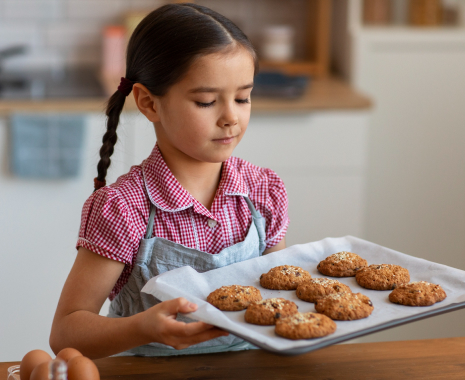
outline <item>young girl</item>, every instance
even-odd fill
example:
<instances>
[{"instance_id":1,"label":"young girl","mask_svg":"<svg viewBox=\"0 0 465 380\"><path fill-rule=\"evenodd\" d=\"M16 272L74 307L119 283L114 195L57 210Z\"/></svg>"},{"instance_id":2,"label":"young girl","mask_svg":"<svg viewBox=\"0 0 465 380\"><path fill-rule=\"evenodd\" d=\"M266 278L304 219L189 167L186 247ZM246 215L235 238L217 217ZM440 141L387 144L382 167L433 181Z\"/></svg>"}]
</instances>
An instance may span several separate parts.
<instances>
[{"instance_id":1,"label":"young girl","mask_svg":"<svg viewBox=\"0 0 465 380\"><path fill-rule=\"evenodd\" d=\"M138 25L128 44L126 76L109 100L107 111L107 131L104 135L94 192L83 207L77 257L65 284L57 307L49 342L55 353L66 347L74 347L88 357L95 358L118 354L156 356L214 352L246 349L252 346L238 338L210 325L190 320L178 314L195 311L197 306L182 298L162 302L139 291L150 278L171 269L189 264L200 273L284 248L288 223L286 191L280 178L271 170L257 167L231 155L245 133L250 117L250 95L257 66L257 57L249 40L232 22L210 9L195 4L170 4L153 11ZM116 131L125 98L132 91L139 110L154 124L157 142L150 156L140 165L134 167L110 186L105 186L105 177L117 138ZM100 316L99 312L107 296L111 301L109 317Z\"/></svg>"}]
</instances>

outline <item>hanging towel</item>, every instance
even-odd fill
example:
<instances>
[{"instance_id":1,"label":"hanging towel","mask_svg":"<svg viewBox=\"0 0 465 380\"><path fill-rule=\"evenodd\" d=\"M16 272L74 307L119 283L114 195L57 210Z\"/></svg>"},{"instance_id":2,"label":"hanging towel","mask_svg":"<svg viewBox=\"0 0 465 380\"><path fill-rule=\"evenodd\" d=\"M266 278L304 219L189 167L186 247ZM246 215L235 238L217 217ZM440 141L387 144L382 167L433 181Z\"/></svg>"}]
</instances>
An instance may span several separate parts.
<instances>
[{"instance_id":1,"label":"hanging towel","mask_svg":"<svg viewBox=\"0 0 465 380\"><path fill-rule=\"evenodd\" d=\"M85 116L78 114L56 114L42 113L34 114L25 113L21 114L12 114L10 121L10 135L11 139L10 150L10 166L13 174L20 177L29 178L57 179L74 177L78 175L81 161L83 145Z\"/></svg>"}]
</instances>

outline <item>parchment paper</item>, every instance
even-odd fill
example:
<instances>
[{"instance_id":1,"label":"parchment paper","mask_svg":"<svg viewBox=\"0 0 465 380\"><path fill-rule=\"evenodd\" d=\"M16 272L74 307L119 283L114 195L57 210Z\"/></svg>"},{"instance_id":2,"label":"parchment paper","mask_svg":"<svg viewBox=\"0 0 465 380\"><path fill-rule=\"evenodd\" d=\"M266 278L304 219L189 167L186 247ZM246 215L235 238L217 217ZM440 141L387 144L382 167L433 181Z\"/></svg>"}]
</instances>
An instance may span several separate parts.
<instances>
[{"instance_id":1,"label":"parchment paper","mask_svg":"<svg viewBox=\"0 0 465 380\"><path fill-rule=\"evenodd\" d=\"M187 266L170 271L153 278L141 290L163 301L179 297L184 297L198 305L198 310L188 315L192 319L199 320L222 328L264 349L283 354L297 354L306 352L377 331L465 307L465 271L404 254L352 236L339 238L327 238L320 241L294 246L264 256L203 273L199 273ZM441 285L448 297L443 301L427 307L412 307L394 304L388 301L389 291L378 291L365 289L357 284L354 277L336 278L351 288L354 293L362 293L370 298L374 306L373 312L368 318L352 321L336 321L337 329L335 333L323 338L293 341L277 336L274 332L274 326L260 326L249 324L244 321L244 311L224 312L207 303L205 298L214 290L225 285L246 285L258 287L263 298L281 297L296 302L300 312L315 312L314 304L299 300L294 291L270 290L262 288L259 283L259 276L273 267L281 265L293 265L301 267L309 272L313 278L328 277L319 273L316 268L317 264L326 257L340 251L348 251L356 253L367 260L369 264L397 264L409 270L411 281L425 281Z\"/></svg>"}]
</instances>

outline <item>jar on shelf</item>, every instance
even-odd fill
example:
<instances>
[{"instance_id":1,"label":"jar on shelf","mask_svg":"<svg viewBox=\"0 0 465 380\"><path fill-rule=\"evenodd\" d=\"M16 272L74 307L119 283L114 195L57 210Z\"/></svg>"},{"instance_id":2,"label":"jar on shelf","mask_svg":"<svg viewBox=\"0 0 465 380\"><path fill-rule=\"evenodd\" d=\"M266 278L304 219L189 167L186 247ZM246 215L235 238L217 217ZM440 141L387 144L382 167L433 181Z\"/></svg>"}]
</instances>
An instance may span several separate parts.
<instances>
[{"instance_id":1,"label":"jar on shelf","mask_svg":"<svg viewBox=\"0 0 465 380\"><path fill-rule=\"evenodd\" d=\"M262 42L260 46L260 54L262 59L264 60L276 62L286 62L291 61L294 57L294 43L295 31L293 27L289 25L271 25L264 28L262 32Z\"/></svg>"},{"instance_id":2,"label":"jar on shelf","mask_svg":"<svg viewBox=\"0 0 465 380\"><path fill-rule=\"evenodd\" d=\"M437 26L442 24L442 0L410 0L409 5L409 16L410 24L414 26Z\"/></svg>"},{"instance_id":3,"label":"jar on shelf","mask_svg":"<svg viewBox=\"0 0 465 380\"><path fill-rule=\"evenodd\" d=\"M391 0L364 0L363 5L363 18L364 24L369 25L385 25L391 23L392 13L392 8Z\"/></svg>"},{"instance_id":4,"label":"jar on shelf","mask_svg":"<svg viewBox=\"0 0 465 380\"><path fill-rule=\"evenodd\" d=\"M116 25L110 25L105 27L103 33L102 56L102 74L107 77L116 77L118 78L125 75L126 65L126 60L125 55L127 42L126 33L126 29L124 26Z\"/></svg>"}]
</instances>

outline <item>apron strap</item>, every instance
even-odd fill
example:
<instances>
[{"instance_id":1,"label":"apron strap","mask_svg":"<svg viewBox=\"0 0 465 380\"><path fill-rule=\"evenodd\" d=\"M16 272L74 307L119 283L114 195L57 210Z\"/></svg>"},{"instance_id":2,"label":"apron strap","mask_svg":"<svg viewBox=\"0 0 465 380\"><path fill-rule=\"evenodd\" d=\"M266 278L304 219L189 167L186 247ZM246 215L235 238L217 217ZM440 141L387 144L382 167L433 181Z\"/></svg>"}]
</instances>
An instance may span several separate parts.
<instances>
[{"instance_id":1,"label":"apron strap","mask_svg":"<svg viewBox=\"0 0 465 380\"><path fill-rule=\"evenodd\" d=\"M248 196L244 196L244 198L246 201L248 205L249 209L254 217L261 217L261 215L255 208L253 204Z\"/></svg>"},{"instance_id":2,"label":"apron strap","mask_svg":"<svg viewBox=\"0 0 465 380\"><path fill-rule=\"evenodd\" d=\"M156 212L156 208L151 202L150 204L150 211L148 223L146 232L145 237L145 239L150 239L152 236L153 227L154 223L154 219Z\"/></svg>"}]
</instances>

